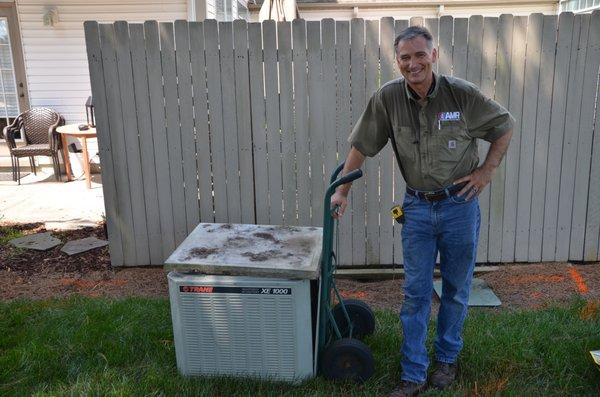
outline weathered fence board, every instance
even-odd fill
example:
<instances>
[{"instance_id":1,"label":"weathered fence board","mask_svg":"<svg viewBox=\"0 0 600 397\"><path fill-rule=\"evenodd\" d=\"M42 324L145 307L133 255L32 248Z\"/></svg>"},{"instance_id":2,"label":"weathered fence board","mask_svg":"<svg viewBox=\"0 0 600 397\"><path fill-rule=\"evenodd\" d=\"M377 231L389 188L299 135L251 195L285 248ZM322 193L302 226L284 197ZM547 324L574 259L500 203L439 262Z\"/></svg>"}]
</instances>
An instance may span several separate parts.
<instances>
[{"instance_id":1,"label":"weathered fence board","mask_svg":"<svg viewBox=\"0 0 600 397\"><path fill-rule=\"evenodd\" d=\"M363 19L353 19L351 22L351 68L352 74L351 81L352 125L356 123L365 107L367 98L365 91L365 24ZM365 178L360 178L353 183L350 198L351 207L353 215L353 241L352 243L353 255L352 265L364 265L366 260L366 223Z\"/></svg>"},{"instance_id":2,"label":"weathered fence board","mask_svg":"<svg viewBox=\"0 0 600 397\"><path fill-rule=\"evenodd\" d=\"M512 50L514 21L512 15L503 15L499 17L498 32L498 49L496 55L496 77L495 100L508 109L510 98L510 70ZM503 219L504 211L505 189L506 162L503 162L497 169L490 185L490 216L488 254L488 260L491 262L500 262L502 257Z\"/></svg>"},{"instance_id":3,"label":"weathered fence board","mask_svg":"<svg viewBox=\"0 0 600 397\"><path fill-rule=\"evenodd\" d=\"M565 133L564 127L569 69L569 63L573 36L574 18L573 13L563 13L559 19L558 34L552 100L552 112L551 116L548 155L548 160L544 206L543 238L542 247L542 261L551 261L555 259L556 249L556 235L558 199L563 138Z\"/></svg>"},{"instance_id":4,"label":"weathered fence board","mask_svg":"<svg viewBox=\"0 0 600 397\"><path fill-rule=\"evenodd\" d=\"M466 73L468 57L468 18L456 18L454 21L453 44L452 62L453 64L453 76L463 79L466 79Z\"/></svg>"},{"instance_id":5,"label":"weathered fence board","mask_svg":"<svg viewBox=\"0 0 600 397\"><path fill-rule=\"evenodd\" d=\"M442 16L439 20L439 37L438 47L439 49L438 70L439 74L452 75L452 53L453 49L452 45L453 31L453 18L450 16Z\"/></svg>"},{"instance_id":6,"label":"weathered fence board","mask_svg":"<svg viewBox=\"0 0 600 397\"><path fill-rule=\"evenodd\" d=\"M109 251L113 266L123 266L123 250L121 238L122 226L119 222L117 194L115 184L113 158L111 147L111 140L108 113L104 111L96 115L97 132L99 137L98 143L100 160L102 163L103 193L106 215L107 228L110 238ZM102 109L107 109L107 98L104 79L102 53L100 46L100 39L99 26L97 22L85 22L84 26L91 84L93 90L97 98L94 103Z\"/></svg>"},{"instance_id":7,"label":"weathered fence board","mask_svg":"<svg viewBox=\"0 0 600 397\"><path fill-rule=\"evenodd\" d=\"M581 102L581 113L574 180L573 201L573 212L571 224L571 235L569 247L569 257L583 257L585 234L585 224L588 201L589 177L593 139L593 122L597 90L592 82L597 81L600 61L600 54L599 45L600 39L598 35L599 29L598 25L600 21L589 21L589 27L586 54L584 64L582 97ZM600 201L600 197L596 196L595 200Z\"/></svg>"},{"instance_id":8,"label":"weathered fence board","mask_svg":"<svg viewBox=\"0 0 600 397\"><path fill-rule=\"evenodd\" d=\"M600 122L598 118L599 113L596 107L596 116L593 133L593 150L591 158L591 169L589 182L588 206L587 210L584 249L584 254L583 259L587 261L592 261L600 259L599 241L600 227L600 127ZM593 47L589 50L597 59L600 51L600 13L595 12L592 16L589 44ZM600 93L598 80L596 80L596 99Z\"/></svg>"},{"instance_id":9,"label":"weathered fence board","mask_svg":"<svg viewBox=\"0 0 600 397\"><path fill-rule=\"evenodd\" d=\"M214 222L214 210L212 194L212 165L210 159L210 145L208 115L208 99L206 89L206 63L204 47L204 34L203 23L199 22L193 22L189 24L190 48L191 56L190 56L193 91L193 101L196 142L196 164L198 172L199 202L200 214L201 222Z\"/></svg>"},{"instance_id":10,"label":"weathered fence board","mask_svg":"<svg viewBox=\"0 0 600 397\"><path fill-rule=\"evenodd\" d=\"M256 194L255 198L256 220L257 224L269 224L268 173L267 151L266 134L266 116L264 86L264 79L261 24L257 23L251 23L248 28L249 50L250 97L251 108L253 148L254 168L254 185Z\"/></svg>"},{"instance_id":11,"label":"weathered fence board","mask_svg":"<svg viewBox=\"0 0 600 397\"><path fill-rule=\"evenodd\" d=\"M430 32L434 41L434 47L439 50L437 46L439 45L439 39L438 35L439 29L439 18L425 18L424 23L424 27L428 29ZM405 26L401 23L404 21L400 20L396 22L396 32L399 33L399 28L401 31ZM439 62L436 62L433 66L433 70L438 74Z\"/></svg>"},{"instance_id":12,"label":"weathered fence board","mask_svg":"<svg viewBox=\"0 0 600 397\"><path fill-rule=\"evenodd\" d=\"M367 238L366 245L366 264L376 264L380 262L380 256L379 247L382 242L380 236L379 217L380 211L379 174L380 156L375 156L366 159L364 170L365 170L367 207L366 206L367 235L371 238ZM366 93L367 98L370 98L379 86L379 21L375 20L367 20L365 23L365 57Z\"/></svg>"},{"instance_id":13,"label":"weathered fence board","mask_svg":"<svg viewBox=\"0 0 600 397\"><path fill-rule=\"evenodd\" d=\"M117 195L116 202L118 209L116 221L121 233L123 256L123 265L133 265L138 264L136 257L136 250L129 180L127 172L127 166L120 94L118 75L116 59L116 43L114 25L100 25L100 33L101 52L106 95L106 103L105 114L100 115L100 118L108 119L108 126L107 130L111 137L110 142L110 149L113 159L114 178Z\"/></svg>"},{"instance_id":14,"label":"weathered fence board","mask_svg":"<svg viewBox=\"0 0 600 397\"><path fill-rule=\"evenodd\" d=\"M200 212L198 194L196 152L197 153L193 119L193 101L191 69L190 44L189 39L189 29L187 21L175 21L175 31L176 63L178 82L178 88L182 157L182 162L184 186L187 233L189 234L199 222L200 218Z\"/></svg>"},{"instance_id":15,"label":"weathered fence board","mask_svg":"<svg viewBox=\"0 0 600 397\"><path fill-rule=\"evenodd\" d=\"M323 113L323 86L320 33L320 23L317 21L309 21L307 24L307 47L308 69L309 119L310 161L311 195L311 206L312 210L311 225L316 226L322 224L323 208L324 180L323 159L324 132Z\"/></svg>"},{"instance_id":16,"label":"weathered fence board","mask_svg":"<svg viewBox=\"0 0 600 397\"><path fill-rule=\"evenodd\" d=\"M175 241L176 245L180 244L187 235L187 224L185 202L185 197L182 162L182 150L178 92L175 53L174 30L173 22L159 23L159 32L161 43L161 59L164 84L164 92L166 119L166 129L168 153L169 176L171 187Z\"/></svg>"},{"instance_id":17,"label":"weathered fence board","mask_svg":"<svg viewBox=\"0 0 600 397\"><path fill-rule=\"evenodd\" d=\"M484 31L483 30L483 16L471 16L468 21L469 26L468 35L468 45L466 57L467 58L466 75L467 80L481 87L482 67L482 47ZM487 244L487 219L483 220L484 206L487 208L487 202L481 199L480 194L480 209L482 216L480 223L480 239L484 238L485 243L480 241L481 248L478 252L477 261L484 262L487 253L487 250L484 244ZM480 158L484 158L485 153L481 153L481 142L478 142L479 150L478 154ZM485 222L485 228L483 225Z\"/></svg>"},{"instance_id":18,"label":"weathered fence board","mask_svg":"<svg viewBox=\"0 0 600 397\"><path fill-rule=\"evenodd\" d=\"M518 172L518 200L516 206L515 260L519 262L526 262L528 258L529 230L531 209L531 198L535 143L536 117L538 101L540 62L542 38L543 14L532 14L529 19L526 42L527 47L523 97L523 113L522 117L520 151Z\"/></svg>"},{"instance_id":19,"label":"weathered fence board","mask_svg":"<svg viewBox=\"0 0 600 397\"><path fill-rule=\"evenodd\" d=\"M116 266L160 264L200 221L321 226L324 188L334 167L343 161L349 149L347 137L375 90L398 76L393 45L395 35L410 24L429 27L440 51L436 67L440 72L471 81L510 110L517 121L507 156L488 187L480 194L481 222L478 262L597 260L600 242L600 151L598 143L598 72L600 61L600 11L589 15L544 15L458 18L453 17L338 21L334 20L254 23L217 21L131 24L85 24L92 88L95 97L112 263ZM367 159L364 178L354 183L345 217L340 221L338 261L340 266L391 265L402 263L401 229L389 216L390 205L401 202L406 188L389 144L377 157ZM490 144L478 142L480 161L484 160Z\"/></svg>"},{"instance_id":20,"label":"weathered fence board","mask_svg":"<svg viewBox=\"0 0 600 397\"><path fill-rule=\"evenodd\" d=\"M310 224L311 215L310 182L310 150L309 145L308 122L309 118L308 111L307 63L307 55L306 51L307 45L306 28L306 24L304 20L297 19L292 22L293 44L293 63L294 85L295 117L296 149L296 168L298 195L298 223L302 225L306 225Z\"/></svg>"},{"instance_id":21,"label":"weathered fence board","mask_svg":"<svg viewBox=\"0 0 600 397\"><path fill-rule=\"evenodd\" d=\"M226 182L225 155L223 121L223 113L221 97L220 71L218 43L218 27L216 21L209 20L204 23L205 47L205 54L207 77L208 105L210 128L211 150L212 160L213 184L215 215L215 222L226 222L228 218L228 214Z\"/></svg>"},{"instance_id":22,"label":"weathered fence board","mask_svg":"<svg viewBox=\"0 0 600 397\"><path fill-rule=\"evenodd\" d=\"M233 110L236 109L234 60L233 53L233 31L231 23L219 22L219 60L221 75L220 81L221 85L221 92L223 115L223 126L225 149L225 161L227 201L228 221L235 223L241 223L241 207L239 165L237 126L237 120L236 115Z\"/></svg>"},{"instance_id":23,"label":"weathered fence board","mask_svg":"<svg viewBox=\"0 0 600 397\"><path fill-rule=\"evenodd\" d=\"M380 204L379 208L380 218L380 256L379 262L389 264L394 263L393 256L393 226L394 221L389 215L390 204L394 201L393 189L394 189L393 169L394 165L392 145L387 145L380 153ZM380 60L381 84L394 79L394 50L393 46L394 28L394 20L390 17L386 17L381 20L380 27Z\"/></svg>"},{"instance_id":24,"label":"weathered fence board","mask_svg":"<svg viewBox=\"0 0 600 397\"><path fill-rule=\"evenodd\" d=\"M291 24L281 22L277 24L279 49L278 54L279 74L280 110L282 159L282 183L285 220L285 224L294 225L298 224L296 202L296 165L294 141L293 110L294 106L293 89L292 59Z\"/></svg>"},{"instance_id":25,"label":"weathered fence board","mask_svg":"<svg viewBox=\"0 0 600 397\"><path fill-rule=\"evenodd\" d=\"M350 145L347 140L348 134L352 127L351 106L351 95L350 91L351 87L350 74L351 69L350 46L350 23L347 21L336 21L336 59L337 73L336 96L336 128L337 150L338 155L337 162L339 163L343 161L343 153L347 153L350 149ZM353 211L349 207L344 215L339 221L339 246L338 259L341 263L352 264L352 233Z\"/></svg>"},{"instance_id":26,"label":"weathered fence board","mask_svg":"<svg viewBox=\"0 0 600 397\"><path fill-rule=\"evenodd\" d=\"M483 47L482 54L481 87L482 93L488 97L493 98L495 95L495 82L497 47L498 23L498 18L485 17L483 24L483 34L482 43ZM479 194L479 199L481 215L481 220L479 240L478 259L479 262L489 262L489 239L490 205L491 187L489 187ZM484 161L486 155L489 148L489 143L485 141L478 142L480 163Z\"/></svg>"},{"instance_id":27,"label":"weathered fence board","mask_svg":"<svg viewBox=\"0 0 600 397\"><path fill-rule=\"evenodd\" d=\"M240 177L240 193L241 223L256 223L254 204L254 200L248 200L247 197L255 197L254 183L252 145L251 110L249 74L248 45L248 28L247 23L243 20L237 20L233 22L234 33L235 85L236 107L236 121L238 129L238 149Z\"/></svg>"},{"instance_id":28,"label":"weathered fence board","mask_svg":"<svg viewBox=\"0 0 600 397\"><path fill-rule=\"evenodd\" d=\"M584 70L587 46L587 39L589 28L589 15L575 15L575 29L573 37L569 75L569 88L567 94L567 102L563 145L562 149L561 170L557 218L556 243L555 260L564 261L568 259L573 204L575 172L581 108L581 102L584 80Z\"/></svg>"},{"instance_id":29,"label":"weathered fence board","mask_svg":"<svg viewBox=\"0 0 600 397\"><path fill-rule=\"evenodd\" d=\"M115 29L117 64L121 109L122 107L123 128L125 143L125 155L127 159L127 171L133 220L134 238L136 249L136 263L149 263L150 259L149 254L147 227L140 154L139 148L137 119L136 115L132 72L131 51L129 40L129 30L126 22L120 21L115 23Z\"/></svg>"},{"instance_id":30,"label":"weathered fence board","mask_svg":"<svg viewBox=\"0 0 600 397\"><path fill-rule=\"evenodd\" d=\"M148 78L146 70L146 55L144 41L144 29L142 24L134 24L129 26L131 49L131 59L133 70L133 80L138 130L143 182L143 200L146 216L150 264L161 264L163 260L161 236L160 218L155 215L159 212L159 206L156 175L154 149L152 134L151 118L147 117L150 112L150 107L148 85Z\"/></svg>"},{"instance_id":31,"label":"weathered fence board","mask_svg":"<svg viewBox=\"0 0 600 397\"><path fill-rule=\"evenodd\" d=\"M544 217L544 207L540 200L546 194L546 177L548 161L548 147L550 126L555 58L557 21L557 16L544 16L542 45L539 78L538 103L536 121L533 174L533 183L531 193L531 218L528 228L529 237L528 242L528 260L535 262L541 260L542 252L543 227Z\"/></svg>"},{"instance_id":32,"label":"weathered fence board","mask_svg":"<svg viewBox=\"0 0 600 397\"><path fill-rule=\"evenodd\" d=\"M146 46L147 67L152 131L152 137L154 145L154 152L158 194L159 216L161 228L162 250L163 259L167 257L176 247L175 243L171 192L168 162L168 154L162 77L161 60L158 27L157 22L145 22L144 31Z\"/></svg>"},{"instance_id":33,"label":"weathered fence board","mask_svg":"<svg viewBox=\"0 0 600 397\"><path fill-rule=\"evenodd\" d=\"M525 61L526 49L527 17L519 16L513 19L513 37L510 73L509 105L508 109L516 120L513 130L513 136L505 158L504 165L505 185L502 215L503 220L501 262L514 262L516 225L518 179L519 175L519 153L521 149L521 129L523 104Z\"/></svg>"}]
</instances>

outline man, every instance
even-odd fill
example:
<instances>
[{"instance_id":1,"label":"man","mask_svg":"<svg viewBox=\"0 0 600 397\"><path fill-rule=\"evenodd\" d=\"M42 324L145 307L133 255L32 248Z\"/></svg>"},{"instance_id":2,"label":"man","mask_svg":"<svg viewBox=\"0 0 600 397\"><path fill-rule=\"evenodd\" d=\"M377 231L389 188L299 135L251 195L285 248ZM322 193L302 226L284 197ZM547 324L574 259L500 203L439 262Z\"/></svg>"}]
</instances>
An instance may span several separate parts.
<instances>
[{"instance_id":1,"label":"man","mask_svg":"<svg viewBox=\"0 0 600 397\"><path fill-rule=\"evenodd\" d=\"M483 96L476 86L463 80L435 74L431 68L438 58L431 35L425 28L412 26L402 31L395 40L396 61L403 77L386 83L373 96L349 137L351 148L345 163L344 174L361 167L366 156L375 156L390 139L395 151L407 188L403 203L405 222L402 228L405 278L404 287L405 298L400 314L403 330L401 384L392 392L392 396L412 396L424 391L427 385L428 356L425 344L431 307L434 265L439 251L443 286L435 344L436 367L429 380L429 384L438 388L448 387L456 377L456 361L463 344L462 335L479 234L480 214L477 196L489 183L509 145L514 120L502 106ZM339 206L337 216L342 216L346 206L350 183L339 187L332 197L330 204ZM486 139L491 145L484 163L479 167L476 138Z\"/></svg>"}]
</instances>

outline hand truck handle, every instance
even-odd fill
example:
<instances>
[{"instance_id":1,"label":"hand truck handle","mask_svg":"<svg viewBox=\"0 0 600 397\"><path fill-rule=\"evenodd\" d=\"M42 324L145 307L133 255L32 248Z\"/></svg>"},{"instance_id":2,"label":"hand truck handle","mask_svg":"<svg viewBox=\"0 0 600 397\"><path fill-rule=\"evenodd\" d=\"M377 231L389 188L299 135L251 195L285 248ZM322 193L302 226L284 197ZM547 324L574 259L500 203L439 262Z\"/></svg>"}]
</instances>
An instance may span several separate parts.
<instances>
[{"instance_id":1,"label":"hand truck handle","mask_svg":"<svg viewBox=\"0 0 600 397\"><path fill-rule=\"evenodd\" d=\"M329 184L330 184L334 183L337 178L339 174L343 169L345 164L345 162L341 162L343 163L339 164L332 174L330 178Z\"/></svg>"},{"instance_id":2,"label":"hand truck handle","mask_svg":"<svg viewBox=\"0 0 600 397\"><path fill-rule=\"evenodd\" d=\"M337 180L333 183L334 189L341 185L352 182L353 181L363 176L363 171L360 169L356 169L343 176L339 179Z\"/></svg>"}]
</instances>

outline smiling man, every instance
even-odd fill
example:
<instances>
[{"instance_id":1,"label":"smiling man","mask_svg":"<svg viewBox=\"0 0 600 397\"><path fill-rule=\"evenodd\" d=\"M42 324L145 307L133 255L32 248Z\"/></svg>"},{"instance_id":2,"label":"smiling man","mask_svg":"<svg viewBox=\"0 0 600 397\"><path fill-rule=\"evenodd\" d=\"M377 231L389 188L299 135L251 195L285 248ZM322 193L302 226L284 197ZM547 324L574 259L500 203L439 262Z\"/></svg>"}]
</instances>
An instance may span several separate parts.
<instances>
[{"instance_id":1,"label":"smiling man","mask_svg":"<svg viewBox=\"0 0 600 397\"><path fill-rule=\"evenodd\" d=\"M372 96L366 109L354 127L349 139L352 146L346 160L344 174L361 167L366 156L375 156L390 140L407 187L403 203L405 218L402 232L405 278L403 287L405 297L400 314L403 332L401 384L392 392L392 396L415 396L426 389L429 360L425 344L430 313L433 287L433 272L438 251L443 285L435 345L435 369L429 378L429 385L442 389L450 385L455 379L457 371L457 359L463 345L462 334L463 324L466 317L471 280L475 263L480 221L478 195L489 183L509 145L514 119L501 105L483 95L475 85L461 79L435 74L432 68L438 57L431 35L425 28L413 26L402 31L395 40L396 59L402 78L386 83ZM339 206L338 216L343 216L350 184L339 187L331 199L331 204ZM479 167L477 138L492 142L485 160ZM393 244L391 240L379 244Z\"/></svg>"}]
</instances>

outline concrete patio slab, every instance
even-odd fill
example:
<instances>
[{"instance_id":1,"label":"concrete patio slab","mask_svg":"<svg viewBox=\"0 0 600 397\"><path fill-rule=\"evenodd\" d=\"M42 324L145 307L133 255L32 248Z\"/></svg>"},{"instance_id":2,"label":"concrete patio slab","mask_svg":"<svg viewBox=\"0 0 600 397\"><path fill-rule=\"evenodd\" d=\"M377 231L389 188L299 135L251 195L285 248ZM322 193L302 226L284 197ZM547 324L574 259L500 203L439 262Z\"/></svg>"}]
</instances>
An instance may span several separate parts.
<instances>
[{"instance_id":1,"label":"concrete patio slab","mask_svg":"<svg viewBox=\"0 0 600 397\"><path fill-rule=\"evenodd\" d=\"M471 288L468 305L471 306L486 306L495 307L501 305L501 301L483 279L473 278ZM442 291L442 279L434 281L434 289L439 298L441 297Z\"/></svg>"},{"instance_id":2,"label":"concrete patio slab","mask_svg":"<svg viewBox=\"0 0 600 397\"><path fill-rule=\"evenodd\" d=\"M66 176L62 176L62 182L56 182L51 171L39 171L37 176L32 173L21 179L21 186L12 181L0 181L0 222L7 223L30 223L43 222L48 229L73 229L85 226L94 226L103 220L104 208L103 194L100 175L93 173L91 189L87 189L84 177L67 183Z\"/></svg>"},{"instance_id":3,"label":"concrete patio slab","mask_svg":"<svg viewBox=\"0 0 600 397\"><path fill-rule=\"evenodd\" d=\"M45 251L54 247L61 244L62 241L52 236L51 232L44 232L25 236L10 240L10 243L14 246L20 248L28 249L32 249L40 251Z\"/></svg>"},{"instance_id":4,"label":"concrete patio slab","mask_svg":"<svg viewBox=\"0 0 600 397\"><path fill-rule=\"evenodd\" d=\"M61 249L61 251L71 256L77 254L108 245L108 241L99 239L95 237L88 237L82 239L74 240L67 242Z\"/></svg>"}]
</instances>

